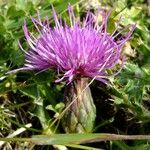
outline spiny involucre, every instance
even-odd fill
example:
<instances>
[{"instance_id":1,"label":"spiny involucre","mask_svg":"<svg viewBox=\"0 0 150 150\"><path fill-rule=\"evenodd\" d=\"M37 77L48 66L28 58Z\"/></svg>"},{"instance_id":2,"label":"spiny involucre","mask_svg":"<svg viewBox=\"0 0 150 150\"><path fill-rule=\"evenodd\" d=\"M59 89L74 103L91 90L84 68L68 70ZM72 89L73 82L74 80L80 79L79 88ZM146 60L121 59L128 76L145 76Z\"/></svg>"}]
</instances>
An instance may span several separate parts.
<instances>
[{"instance_id":1,"label":"spiny involucre","mask_svg":"<svg viewBox=\"0 0 150 150\"><path fill-rule=\"evenodd\" d=\"M121 49L124 45L126 41L130 38L135 28L135 25L129 25L120 31L120 27L121 17L119 20L113 33L108 33L107 28L108 20L111 12L106 13L103 9L98 10L96 15L88 11L82 21L76 18L71 6L69 4L68 9L69 19L70 21L69 26L60 16L59 18L53 7L53 17L55 25L54 28L50 26L48 19L42 22L38 14L38 19L31 17L31 19L39 34L36 38L32 33L28 32L26 21L23 26L23 30L27 41L30 47L29 51L25 51L19 43L20 47L26 54L25 62L24 67L16 70L33 70L44 71L50 69L54 69L63 76L55 82L59 82L65 80L69 83L76 77L85 77L94 78L103 82L106 83L106 79L108 76L106 69L110 69L119 63L121 53ZM102 15L102 21L99 26L98 17L100 15Z\"/></svg>"}]
</instances>

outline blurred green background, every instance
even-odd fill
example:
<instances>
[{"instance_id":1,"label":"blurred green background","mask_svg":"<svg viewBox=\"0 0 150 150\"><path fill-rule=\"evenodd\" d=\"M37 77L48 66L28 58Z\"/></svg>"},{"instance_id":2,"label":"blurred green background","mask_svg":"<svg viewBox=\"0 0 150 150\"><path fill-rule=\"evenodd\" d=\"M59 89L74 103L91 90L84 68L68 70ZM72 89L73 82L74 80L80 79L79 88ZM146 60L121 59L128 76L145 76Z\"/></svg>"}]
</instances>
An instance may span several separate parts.
<instances>
[{"instance_id":1,"label":"blurred green background","mask_svg":"<svg viewBox=\"0 0 150 150\"><path fill-rule=\"evenodd\" d=\"M121 15L123 16L122 27L132 23L132 24L136 23L137 25L135 32L129 42L127 42L123 50L125 57L125 64L124 68L120 74L114 78L111 78L111 84L106 86L97 81L93 82L91 87L93 96L97 110L97 115L94 133L114 133L134 135L135 134L141 134L146 135L150 134L150 4L148 0L84 0L80 1L74 0L6 0L0 0L0 137L6 137L13 132L31 122L33 126L17 137L29 137L36 134L64 133L60 120L52 127L51 126L52 121L61 113L64 108L63 99L63 95L65 83L55 84L54 81L56 78L56 73L51 70L37 74L34 72L20 72L13 74L5 74L9 71L23 66L24 60L24 53L19 49L18 42L19 40L27 51L29 49L23 33L22 26L25 19L30 32L37 33L30 19L30 16L37 17L37 11L39 11L42 19L48 16L51 24L53 27L53 21L51 11L51 5L54 6L58 14L67 19L67 9L68 3L72 4L76 13L76 16L83 16L88 9L93 12L100 6L108 10L112 8L112 13L108 25L108 31L112 31L115 27L115 24ZM150 149L149 141L137 141L133 141L111 142L113 141L95 143L88 146L111 150L146 150ZM48 146L35 146L34 144L21 142L10 143L6 143L0 148L5 149L25 149L25 145L29 149L54 149L54 147Z\"/></svg>"}]
</instances>

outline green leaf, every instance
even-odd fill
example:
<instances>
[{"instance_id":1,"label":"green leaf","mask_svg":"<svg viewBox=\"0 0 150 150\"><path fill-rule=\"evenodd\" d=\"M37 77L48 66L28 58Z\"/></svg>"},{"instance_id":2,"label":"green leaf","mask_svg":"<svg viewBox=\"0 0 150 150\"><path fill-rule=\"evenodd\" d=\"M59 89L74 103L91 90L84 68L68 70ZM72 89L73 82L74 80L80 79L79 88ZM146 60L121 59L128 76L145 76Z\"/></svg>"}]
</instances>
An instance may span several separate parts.
<instances>
[{"instance_id":1,"label":"green leaf","mask_svg":"<svg viewBox=\"0 0 150 150\"><path fill-rule=\"evenodd\" d=\"M0 35L1 35L5 34L7 30L6 29L5 24L4 26L3 22L0 22Z\"/></svg>"},{"instance_id":2,"label":"green leaf","mask_svg":"<svg viewBox=\"0 0 150 150\"><path fill-rule=\"evenodd\" d=\"M102 133L89 133L79 134L75 133L73 134L61 134L43 135L36 135L32 136L32 142L33 142L39 145L53 145L57 144L61 145L72 144L91 143L95 141L99 141L118 140L128 139L133 140L150 140L150 136L148 135L122 135Z\"/></svg>"},{"instance_id":3,"label":"green leaf","mask_svg":"<svg viewBox=\"0 0 150 150\"><path fill-rule=\"evenodd\" d=\"M29 85L19 90L22 92L22 93L34 99L37 99L39 95L38 90L36 85Z\"/></svg>"},{"instance_id":4,"label":"green leaf","mask_svg":"<svg viewBox=\"0 0 150 150\"><path fill-rule=\"evenodd\" d=\"M34 111L33 109L33 114L37 117L38 117L41 123L42 127L44 130L48 128L49 130L51 129L47 127L49 127L50 116L48 114L46 110L45 112L45 108L43 106L37 105L36 104ZM51 132L52 134L52 131Z\"/></svg>"},{"instance_id":5,"label":"green leaf","mask_svg":"<svg viewBox=\"0 0 150 150\"><path fill-rule=\"evenodd\" d=\"M14 5L13 5L10 7L9 8L7 12L7 17L12 18L10 19L17 17L26 15L24 14L26 13L22 10L16 10L16 6Z\"/></svg>"},{"instance_id":6,"label":"green leaf","mask_svg":"<svg viewBox=\"0 0 150 150\"><path fill-rule=\"evenodd\" d=\"M65 107L64 103L60 102L61 103L56 104L55 108L53 105L47 105L46 108L47 110L51 110L55 112L55 113L59 113L62 112L63 108Z\"/></svg>"},{"instance_id":7,"label":"green leaf","mask_svg":"<svg viewBox=\"0 0 150 150\"><path fill-rule=\"evenodd\" d=\"M114 141L113 143L118 146L121 150L149 150L150 146L149 144L139 144L139 143L138 141L137 146L129 146L126 144L124 143L126 142L120 141ZM146 143L146 142L145 141L145 143Z\"/></svg>"}]
</instances>

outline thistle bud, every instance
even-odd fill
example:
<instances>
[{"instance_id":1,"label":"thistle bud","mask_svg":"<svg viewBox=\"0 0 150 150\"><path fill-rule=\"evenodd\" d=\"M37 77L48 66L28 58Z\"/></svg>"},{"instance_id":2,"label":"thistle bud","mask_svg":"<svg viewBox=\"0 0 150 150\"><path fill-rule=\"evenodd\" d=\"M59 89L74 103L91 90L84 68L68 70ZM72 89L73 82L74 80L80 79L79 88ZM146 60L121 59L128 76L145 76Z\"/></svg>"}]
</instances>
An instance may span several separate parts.
<instances>
[{"instance_id":1,"label":"thistle bud","mask_svg":"<svg viewBox=\"0 0 150 150\"><path fill-rule=\"evenodd\" d=\"M64 115L62 122L64 128L66 132L73 133L83 133L92 132L94 125L96 114L96 110L91 93L90 87L86 85L88 85L88 79L86 78L81 78L75 80L68 85L65 90L64 100L66 105L66 107L73 101L74 101L70 107L68 109Z\"/></svg>"}]
</instances>

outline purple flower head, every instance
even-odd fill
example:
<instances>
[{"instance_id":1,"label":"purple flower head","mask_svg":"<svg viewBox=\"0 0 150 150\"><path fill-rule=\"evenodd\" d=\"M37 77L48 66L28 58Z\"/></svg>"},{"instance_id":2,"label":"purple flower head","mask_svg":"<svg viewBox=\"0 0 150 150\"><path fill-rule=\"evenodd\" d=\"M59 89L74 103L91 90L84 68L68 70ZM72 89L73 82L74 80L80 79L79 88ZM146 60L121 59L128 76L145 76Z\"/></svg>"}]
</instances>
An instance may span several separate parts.
<instances>
[{"instance_id":1,"label":"purple flower head","mask_svg":"<svg viewBox=\"0 0 150 150\"><path fill-rule=\"evenodd\" d=\"M120 27L121 17L116 26L115 31L111 34L107 32L107 22L111 12L107 13L102 9L98 11L96 15L88 11L84 19L81 21L75 17L75 15L70 5L69 5L68 9L70 22L69 25L58 16L53 7L53 17L55 25L52 29L49 24L48 19L46 21L42 22L40 18L36 19L31 17L33 23L39 33L40 34L36 37L31 33L29 33L27 28L26 23L24 23L23 30L27 41L30 47L29 51L25 51L19 43L20 47L26 54L25 62L24 67L17 70L33 70L44 71L50 69L54 69L61 73L62 77L55 82L59 82L65 80L69 83L77 76L94 78L106 83L105 77L106 79L108 76L106 70L112 68L117 64L118 64L120 59L121 49L125 43L130 37L135 28L135 25L129 25L120 31ZM99 25L98 18L99 15L102 15L102 20L101 25Z\"/></svg>"}]
</instances>

